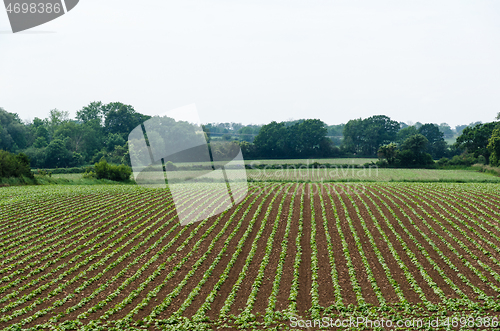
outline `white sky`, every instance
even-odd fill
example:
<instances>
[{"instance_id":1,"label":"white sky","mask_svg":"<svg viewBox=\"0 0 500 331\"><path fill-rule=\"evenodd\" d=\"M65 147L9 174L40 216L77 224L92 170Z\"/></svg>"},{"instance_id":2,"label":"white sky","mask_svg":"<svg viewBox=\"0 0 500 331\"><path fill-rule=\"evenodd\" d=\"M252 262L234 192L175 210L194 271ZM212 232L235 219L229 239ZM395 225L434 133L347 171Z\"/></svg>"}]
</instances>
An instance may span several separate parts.
<instances>
[{"instance_id":1,"label":"white sky","mask_svg":"<svg viewBox=\"0 0 500 331\"><path fill-rule=\"evenodd\" d=\"M70 111L71 115L92 101L118 101L133 105L140 113L157 114L196 102L202 122L241 122L246 124L304 118L319 118L330 125L382 113L398 121L447 122L452 126L478 121L491 121L500 110L500 1L336 1L332 0L198 1L181 1L81 0L77 7L63 17L23 33L11 34L6 12L0 7L0 106L27 119L46 117L52 108Z\"/></svg>"}]
</instances>

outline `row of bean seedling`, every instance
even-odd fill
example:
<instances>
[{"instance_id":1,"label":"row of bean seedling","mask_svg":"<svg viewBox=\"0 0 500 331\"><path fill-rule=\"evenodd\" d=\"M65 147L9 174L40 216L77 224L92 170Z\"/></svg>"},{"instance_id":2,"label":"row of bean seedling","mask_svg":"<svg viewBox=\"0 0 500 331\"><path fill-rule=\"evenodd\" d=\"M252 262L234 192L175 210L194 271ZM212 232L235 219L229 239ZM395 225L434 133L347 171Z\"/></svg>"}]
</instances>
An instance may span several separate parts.
<instances>
[{"instance_id":1,"label":"row of bean seedling","mask_svg":"<svg viewBox=\"0 0 500 331\"><path fill-rule=\"evenodd\" d=\"M142 273L177 241L177 239L190 227L183 227L168 244L164 246L152 257L137 270L134 275L128 278L113 292L106 296L105 300L100 301L90 308L85 312L78 315L78 319L85 319L91 314L104 307L113 300L134 280L139 277ZM111 286L129 270L140 261L140 258L144 257L155 248L159 247L160 243L172 233L177 230L180 225L176 222L162 237L148 248L137 258L132 261L117 274L94 290L91 294L83 298L78 304L67 309L64 314L59 314L56 318L60 318L67 314L72 312L78 308L81 308L88 303L107 288ZM140 243L131 248L111 264L95 276L87 281L81 286L74 291L77 293L82 292L84 288L99 280L104 275L134 253L141 247L145 245L152 237L156 235L166 227L170 225L178 219L175 216L171 217L174 211L172 210L157 219L154 224L160 223L167 219L169 220L157 229L151 232L142 232L138 235L143 236L147 233L150 233ZM186 207L187 202L177 208L190 208L192 204L203 198L200 193L193 203ZM158 217L154 214L148 218L151 219Z\"/></svg>"},{"instance_id":2,"label":"row of bean seedling","mask_svg":"<svg viewBox=\"0 0 500 331\"><path fill-rule=\"evenodd\" d=\"M446 238L444 238L438 233L426 222L424 224L437 236L443 241L446 245L462 262L466 266L483 282L487 284L498 293L500 289L497 285L490 282L482 272L473 265L469 259L475 262L490 273L496 281L500 280L500 275L493 270L489 265L481 261L481 257L474 254L466 244L455 235L437 219L433 220L447 236L452 240L451 242ZM469 243L475 246L477 250L484 254L484 256L489 256L491 253L478 244L476 240L472 240L466 232L449 219L448 215L455 215L452 213L446 213L446 215L431 207L438 215L455 229L461 229L457 232L462 233ZM417 204L418 208L429 217L429 213L417 203L405 192L400 194L410 201ZM466 254L458 251L451 243L455 241ZM488 259L499 267L500 265L498 260L492 256ZM475 290L475 292L479 294L479 298L492 300L488 297L486 295ZM422 201L426 206L432 206L425 201L417 198L417 199ZM442 199L438 196L434 196L435 201ZM470 231L472 228L468 223L467 225ZM468 219L474 223L477 222L473 219ZM464 279L464 282L469 283L470 281ZM461 277L465 277L461 272ZM456 208L455 207L450 205L450 207ZM473 285L468 285L473 288Z\"/></svg>"},{"instance_id":3,"label":"row of bean seedling","mask_svg":"<svg viewBox=\"0 0 500 331\"><path fill-rule=\"evenodd\" d=\"M248 196L244 201L245 202L251 198L251 201L244 211L243 214L232 232L226 239L224 244L217 255L203 275L201 279L191 292L187 296L181 305L170 317L170 319L177 319L181 317L183 313L192 303L194 299L199 293L202 287L208 280L211 276L215 268L223 258L229 248L232 240L239 231L246 217L250 212L252 207L256 202L258 197L259 197L265 192L261 191L258 195L252 197ZM221 287L227 277L227 273L223 272L219 278L219 280L198 310L193 318L195 320L199 321L204 320L205 314L210 308L211 304L215 298L217 292ZM231 268L234 264L234 262L241 252L241 246L237 246L233 255L225 270L231 270ZM230 220L233 221L233 218L237 216L237 213L244 204L240 204L235 212L231 216ZM208 256L204 254L196 263L203 263ZM213 240L208 251L211 251L217 240ZM258 209L259 211L261 207L266 200L262 200ZM273 191L270 189L266 196L270 195ZM216 238L217 239L223 234L218 234ZM244 235L249 232L247 227L247 231ZM257 211L253 214L256 215Z\"/></svg>"},{"instance_id":4,"label":"row of bean seedling","mask_svg":"<svg viewBox=\"0 0 500 331\"><path fill-rule=\"evenodd\" d=\"M74 283L80 279L85 279L88 272L99 269L104 266L109 259L123 250L134 241L139 238L161 220L158 220L146 227L144 226L150 222L153 217L162 213L164 206L161 203L148 214L151 215L148 219L133 217L135 211L146 211L140 205L130 210L121 217L121 221L117 224L122 227L108 238L108 240L118 235L139 222L139 224L111 243L108 246L91 255L87 254L103 246L104 242L102 242L72 258L66 265L70 265L80 258L86 258L81 262L77 263L72 267L56 277L51 282L39 287L30 293L30 296L34 296L50 286L58 283L63 279L111 249L132 234L143 228L139 233L119 247L115 249L100 260L89 267L67 282L58 286L55 290L51 291L47 297L38 299L31 305L15 312L12 315L4 316L3 319L10 320L14 317L19 316L32 310L37 305L52 298L59 293L70 284ZM55 307L51 307L43 311L39 311L34 315L21 321L22 325L32 320L37 317L44 315L59 305L56 301ZM66 301L75 295L71 294L61 301ZM136 219L127 225L127 221L135 218ZM19 305L13 302L12 305ZM25 299L31 299L30 297Z\"/></svg>"},{"instance_id":5,"label":"row of bean seedling","mask_svg":"<svg viewBox=\"0 0 500 331\"><path fill-rule=\"evenodd\" d=\"M417 231L424 240L447 266L451 270L455 273L462 282L464 284L476 292L479 296L484 297L486 296L483 291L472 284L467 277L462 274L459 269L450 259L447 253L442 250L416 223L403 209L401 211L414 230ZM469 298L463 290L457 285L461 285L465 289L462 284L454 282L442 268L436 267L437 263L434 259L430 258L430 254L425 251L425 255L434 268L442 278L453 290L461 299L456 301L446 299L444 301L447 306L451 308L456 308L458 304L466 306L471 304ZM419 219L419 224L424 224L429 230L432 228L423 216L419 215L408 203L409 200L405 200L404 202L407 208ZM381 191L378 191L379 195L383 196L394 204L394 200ZM436 234L437 232L431 230L432 234Z\"/></svg>"}]
</instances>

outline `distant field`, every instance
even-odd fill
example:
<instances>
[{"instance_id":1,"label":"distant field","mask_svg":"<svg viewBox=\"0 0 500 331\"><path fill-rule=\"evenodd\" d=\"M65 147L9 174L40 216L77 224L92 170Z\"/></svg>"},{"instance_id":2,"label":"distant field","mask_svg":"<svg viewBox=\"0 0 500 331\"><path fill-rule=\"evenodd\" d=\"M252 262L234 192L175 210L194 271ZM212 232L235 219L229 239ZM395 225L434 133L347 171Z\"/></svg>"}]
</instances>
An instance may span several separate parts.
<instances>
[{"instance_id":1,"label":"distant field","mask_svg":"<svg viewBox=\"0 0 500 331\"><path fill-rule=\"evenodd\" d=\"M283 170L269 169L265 169L247 170L247 175L249 179L257 181L345 181L353 180L360 181L378 181L382 182L393 181L452 181L475 182L500 182L500 178L489 174L477 172L472 170L448 170L426 169L390 169L368 168L360 169L352 168L342 168L321 169L287 169Z\"/></svg>"},{"instance_id":2,"label":"distant field","mask_svg":"<svg viewBox=\"0 0 500 331\"><path fill-rule=\"evenodd\" d=\"M74 173L76 174L54 174L53 173L52 178L59 178L71 180L76 180L81 179L83 178L83 174L79 173Z\"/></svg>"},{"instance_id":3,"label":"distant field","mask_svg":"<svg viewBox=\"0 0 500 331\"><path fill-rule=\"evenodd\" d=\"M483 173L472 170L449 170L427 169L409 169L363 168L359 169L353 167L318 169L312 169L308 168L300 169L264 169L246 170L248 180L256 181L344 181L375 181L379 182L398 181L441 181L474 182L481 182L500 183L500 178L487 173ZM197 177L201 173L196 171L177 171L169 174L178 180ZM82 174L54 174L51 178L59 178L77 182L83 181Z\"/></svg>"},{"instance_id":4,"label":"distant field","mask_svg":"<svg viewBox=\"0 0 500 331\"><path fill-rule=\"evenodd\" d=\"M379 160L376 158L329 158L325 159L280 159L258 160L245 160L245 164L253 164L251 163L260 164L312 164L315 162L322 164L327 164L325 163L343 165L345 164L362 165L366 163L375 162Z\"/></svg>"},{"instance_id":5,"label":"distant field","mask_svg":"<svg viewBox=\"0 0 500 331\"><path fill-rule=\"evenodd\" d=\"M245 164L249 165L252 164L257 164L255 165L264 164L312 164L316 162L323 164L327 163L331 164L346 165L344 164L362 165L366 163L375 162L379 159L376 158L328 158L324 159L276 159L254 160L245 160ZM207 165L205 162L190 162L188 163L175 163L176 167L177 166ZM228 162L214 162L214 164L219 165L224 164Z\"/></svg>"}]
</instances>

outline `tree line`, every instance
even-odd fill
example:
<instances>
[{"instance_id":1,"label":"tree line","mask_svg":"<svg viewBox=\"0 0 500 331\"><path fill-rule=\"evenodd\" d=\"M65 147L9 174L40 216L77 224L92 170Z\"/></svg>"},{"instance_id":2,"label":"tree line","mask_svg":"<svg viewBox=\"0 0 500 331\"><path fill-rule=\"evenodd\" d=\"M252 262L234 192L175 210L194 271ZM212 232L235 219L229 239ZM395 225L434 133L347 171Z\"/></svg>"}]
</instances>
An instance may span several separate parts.
<instances>
[{"instance_id":1,"label":"tree line","mask_svg":"<svg viewBox=\"0 0 500 331\"><path fill-rule=\"evenodd\" d=\"M495 121L484 123L477 122L462 129L454 144L450 146L445 143L442 137L443 133L438 130L435 124L426 124L417 129L411 126L401 129L396 136L400 135L399 143L391 142L388 144L381 145L377 151L379 157L382 161L379 164L383 165L385 162L388 166L403 167L417 167L434 166L434 159L439 158L437 164L443 166L469 166L476 163L496 166L500 166L500 121L500 112Z\"/></svg>"},{"instance_id":2,"label":"tree line","mask_svg":"<svg viewBox=\"0 0 500 331\"><path fill-rule=\"evenodd\" d=\"M132 106L117 102L106 104L99 102L93 102L78 111L75 119L70 119L68 112L55 109L51 110L48 117L43 119L36 117L30 122L23 123L17 114L9 113L0 107L0 149L15 153L21 152L28 156L33 168L77 167L98 162L104 157L111 163L124 164L130 164L128 154L127 137L131 130L150 117L136 112Z\"/></svg>"},{"instance_id":3,"label":"tree line","mask_svg":"<svg viewBox=\"0 0 500 331\"><path fill-rule=\"evenodd\" d=\"M456 126L454 130L447 124L417 123L411 125L395 121L383 114L366 118L353 119L344 124L328 125L318 119L308 119L270 123L265 125L244 125L240 123L210 123L202 125L213 154L225 154L229 144L218 144L218 141L233 141L240 146L246 159L289 158L318 158L362 156L367 157L379 157L389 164L402 166L408 162L415 164L425 164L442 158L441 164L447 162L444 157L455 163L459 160L483 160L487 163L498 164L500 157L500 133L497 122ZM96 163L105 158L109 163L131 165L127 137L134 128L150 118L136 111L133 106L118 102L106 103L95 101L77 111L75 118L70 119L68 112L52 109L46 119L35 117L32 121L24 122L17 115L0 108L0 149L14 153L22 153L28 157L32 168L79 167ZM459 134L455 144L449 146L444 139Z\"/></svg>"}]
</instances>

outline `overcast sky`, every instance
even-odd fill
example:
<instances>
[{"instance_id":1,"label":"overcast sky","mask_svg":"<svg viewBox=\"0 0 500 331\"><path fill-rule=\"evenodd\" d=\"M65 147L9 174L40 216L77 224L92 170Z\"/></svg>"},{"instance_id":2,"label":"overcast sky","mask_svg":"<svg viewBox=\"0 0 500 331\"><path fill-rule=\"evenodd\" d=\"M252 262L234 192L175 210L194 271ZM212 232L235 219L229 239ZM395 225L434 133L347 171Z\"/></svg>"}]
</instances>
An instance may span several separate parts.
<instances>
[{"instance_id":1,"label":"overcast sky","mask_svg":"<svg viewBox=\"0 0 500 331\"><path fill-rule=\"evenodd\" d=\"M305 118L318 118L329 124L346 123L349 119L384 114L398 121L446 122L453 126L478 121L492 121L500 108L500 1L335 1L331 0L241 1L180 1L82 0L73 10L60 18L22 33L12 34L5 10L0 9L0 106L27 119L47 116L50 109L68 110L71 115L92 101L118 101L132 105L141 113L156 114L196 102L202 122L241 122L247 124Z\"/></svg>"}]
</instances>

